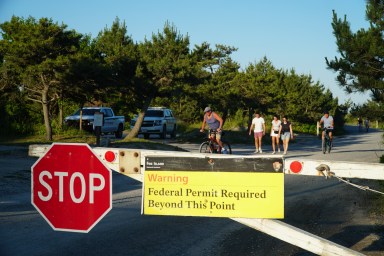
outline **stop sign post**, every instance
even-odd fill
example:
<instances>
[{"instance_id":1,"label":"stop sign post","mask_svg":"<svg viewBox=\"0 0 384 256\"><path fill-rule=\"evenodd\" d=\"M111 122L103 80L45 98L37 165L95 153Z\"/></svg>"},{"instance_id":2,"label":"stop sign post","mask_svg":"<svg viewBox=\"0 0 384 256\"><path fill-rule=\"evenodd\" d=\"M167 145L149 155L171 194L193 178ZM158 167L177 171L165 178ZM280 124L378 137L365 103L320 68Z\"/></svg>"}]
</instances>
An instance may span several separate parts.
<instances>
[{"instance_id":1,"label":"stop sign post","mask_svg":"<svg viewBox=\"0 0 384 256\"><path fill-rule=\"evenodd\" d=\"M88 144L78 143L53 143L44 156L38 159L31 168L32 174L31 182L32 194L31 202L34 206L52 227L55 230L78 232L88 232L112 209L112 177L111 170L107 168L93 151Z\"/></svg>"}]
</instances>

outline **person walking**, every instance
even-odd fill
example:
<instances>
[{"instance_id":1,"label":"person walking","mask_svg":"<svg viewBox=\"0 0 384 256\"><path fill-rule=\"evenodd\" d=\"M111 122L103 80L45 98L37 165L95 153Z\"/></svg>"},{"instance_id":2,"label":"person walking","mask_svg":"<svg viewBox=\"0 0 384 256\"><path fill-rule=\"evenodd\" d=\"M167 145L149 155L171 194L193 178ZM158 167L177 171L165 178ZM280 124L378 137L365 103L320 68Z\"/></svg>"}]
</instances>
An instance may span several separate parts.
<instances>
[{"instance_id":1,"label":"person walking","mask_svg":"<svg viewBox=\"0 0 384 256\"><path fill-rule=\"evenodd\" d=\"M369 129L369 120L366 116L365 122L364 120L366 131L367 133Z\"/></svg>"},{"instance_id":2,"label":"person walking","mask_svg":"<svg viewBox=\"0 0 384 256\"><path fill-rule=\"evenodd\" d=\"M282 119L283 120L280 126L279 133L279 135L283 143L284 153L282 154L286 155L287 153L289 141L291 139L293 139L293 134L291 121L290 123L285 115Z\"/></svg>"},{"instance_id":3,"label":"person walking","mask_svg":"<svg viewBox=\"0 0 384 256\"><path fill-rule=\"evenodd\" d=\"M262 147L261 149L262 142L262 138L264 134L265 136L265 122L263 118L264 117L261 117L259 112L255 112L254 118L253 118L251 126L249 130L249 134L250 136L253 129L254 133L255 147L256 149L254 153L262 153Z\"/></svg>"},{"instance_id":4,"label":"person walking","mask_svg":"<svg viewBox=\"0 0 384 256\"><path fill-rule=\"evenodd\" d=\"M271 131L270 135L272 140L272 150L273 150L272 154L275 154L276 152L276 146L278 151L280 154L280 143L279 132L281 124L281 120L278 119L277 115L274 115L273 118L271 127Z\"/></svg>"}]
</instances>

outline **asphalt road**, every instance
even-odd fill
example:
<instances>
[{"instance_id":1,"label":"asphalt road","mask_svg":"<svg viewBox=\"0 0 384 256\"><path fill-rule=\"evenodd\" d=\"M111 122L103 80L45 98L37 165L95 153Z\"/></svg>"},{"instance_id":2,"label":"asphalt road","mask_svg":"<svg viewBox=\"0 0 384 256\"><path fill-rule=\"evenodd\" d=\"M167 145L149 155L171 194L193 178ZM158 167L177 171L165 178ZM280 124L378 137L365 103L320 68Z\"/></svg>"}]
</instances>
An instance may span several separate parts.
<instances>
[{"instance_id":1,"label":"asphalt road","mask_svg":"<svg viewBox=\"0 0 384 256\"><path fill-rule=\"evenodd\" d=\"M31 205L31 197L30 168L37 159L28 157L25 148L14 148L0 147L0 255L137 255L313 255L304 250L291 245L225 218L154 216L141 215L141 183L118 174L113 174L113 209L88 234L54 231ZM288 176L285 180L285 222L367 255L384 255L384 224L383 217L370 213L371 201L374 195L364 192L333 179L329 180L319 177ZM298 136L295 143L290 144L287 157L296 157L364 162L378 162L378 158L383 155L382 132L357 133L352 126L350 134L335 138L333 153L324 155L320 151L320 139L306 136ZM255 148L248 146L234 145L234 154L252 154ZM376 181L356 180L357 183L367 184L374 188L379 188ZM191 144L178 145L195 151L197 145ZM267 146L262 154L270 154Z\"/></svg>"}]
</instances>

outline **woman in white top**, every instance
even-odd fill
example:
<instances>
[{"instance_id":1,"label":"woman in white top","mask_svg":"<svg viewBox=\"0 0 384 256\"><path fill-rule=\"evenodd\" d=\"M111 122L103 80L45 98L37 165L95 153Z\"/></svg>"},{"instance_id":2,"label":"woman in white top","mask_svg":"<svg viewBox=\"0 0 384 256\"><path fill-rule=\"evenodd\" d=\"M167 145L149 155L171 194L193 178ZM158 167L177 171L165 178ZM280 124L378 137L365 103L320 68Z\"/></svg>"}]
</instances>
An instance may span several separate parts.
<instances>
[{"instance_id":1,"label":"woman in white top","mask_svg":"<svg viewBox=\"0 0 384 256\"><path fill-rule=\"evenodd\" d=\"M278 119L277 115L274 115L272 122L271 131L270 135L272 139L272 147L273 151L272 154L275 154L276 149L276 145L279 153L280 151L280 144L279 131L281 123L282 122Z\"/></svg>"}]
</instances>

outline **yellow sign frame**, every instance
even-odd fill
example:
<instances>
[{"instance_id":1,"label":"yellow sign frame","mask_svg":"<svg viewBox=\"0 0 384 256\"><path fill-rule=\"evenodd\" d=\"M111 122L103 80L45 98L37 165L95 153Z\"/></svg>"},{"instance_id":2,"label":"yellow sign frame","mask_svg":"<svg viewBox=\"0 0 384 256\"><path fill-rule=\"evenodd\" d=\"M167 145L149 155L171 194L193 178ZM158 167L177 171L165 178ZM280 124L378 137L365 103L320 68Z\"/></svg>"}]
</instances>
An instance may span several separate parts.
<instances>
[{"instance_id":1,"label":"yellow sign frame","mask_svg":"<svg viewBox=\"0 0 384 256\"><path fill-rule=\"evenodd\" d=\"M164 161L152 157L150 161L145 161L150 164L144 171L142 214L155 215L196 216L219 217L260 218L284 218L284 174L280 165L281 170L276 171L276 161L269 161L270 165L270 172L244 171L202 171L168 170L173 168L167 166L169 159ZM152 168L154 165L149 163L156 163L156 168ZM214 161L220 161L218 158Z\"/></svg>"}]
</instances>

